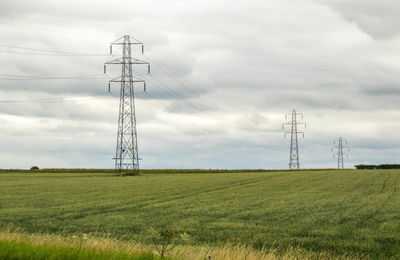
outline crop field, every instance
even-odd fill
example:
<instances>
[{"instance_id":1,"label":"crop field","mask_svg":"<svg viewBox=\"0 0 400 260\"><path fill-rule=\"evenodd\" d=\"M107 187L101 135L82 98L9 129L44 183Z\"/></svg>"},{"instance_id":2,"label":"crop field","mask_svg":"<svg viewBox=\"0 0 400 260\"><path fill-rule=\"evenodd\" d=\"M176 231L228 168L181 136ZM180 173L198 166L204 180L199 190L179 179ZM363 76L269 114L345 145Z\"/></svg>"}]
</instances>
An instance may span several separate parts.
<instances>
[{"instance_id":1,"label":"crop field","mask_svg":"<svg viewBox=\"0 0 400 260\"><path fill-rule=\"evenodd\" d=\"M334 257L339 256L382 258L400 258L400 170L349 170L238 172L217 172L149 171L134 177L116 177L106 171L86 171L76 172L66 170L62 172L32 172L0 171L0 229L4 230L11 227L23 229L26 233L63 235L86 234L105 235L123 241L137 241L142 243L150 230L166 230L189 235L193 246L205 246L222 247L226 245L245 245L255 250L272 249L278 254L287 252L289 247L313 253L325 252Z\"/></svg>"}]
</instances>

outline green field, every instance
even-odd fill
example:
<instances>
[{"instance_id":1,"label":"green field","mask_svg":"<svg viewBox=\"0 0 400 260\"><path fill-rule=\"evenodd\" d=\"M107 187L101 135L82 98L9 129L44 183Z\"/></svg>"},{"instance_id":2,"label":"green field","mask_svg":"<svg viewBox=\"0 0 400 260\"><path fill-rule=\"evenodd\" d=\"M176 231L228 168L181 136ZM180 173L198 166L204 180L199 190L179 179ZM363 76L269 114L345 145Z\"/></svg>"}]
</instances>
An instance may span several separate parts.
<instances>
[{"instance_id":1,"label":"green field","mask_svg":"<svg viewBox=\"0 0 400 260\"><path fill-rule=\"evenodd\" d=\"M115 177L109 173L92 171L80 173L76 172L0 172L0 228L5 229L10 225L22 228L29 233L55 233L68 235L86 233L107 234L121 240L142 240L150 228L157 230L169 230L189 234L195 245L223 246L228 243L247 245L257 249L274 248L281 252L291 247L304 249L313 252L327 252L333 255L368 256L375 258L400 258L400 199L399 186L400 170L328 170L324 171L298 171L240 172L186 173L174 174L174 170L166 173L148 172L136 177Z\"/></svg>"}]
</instances>

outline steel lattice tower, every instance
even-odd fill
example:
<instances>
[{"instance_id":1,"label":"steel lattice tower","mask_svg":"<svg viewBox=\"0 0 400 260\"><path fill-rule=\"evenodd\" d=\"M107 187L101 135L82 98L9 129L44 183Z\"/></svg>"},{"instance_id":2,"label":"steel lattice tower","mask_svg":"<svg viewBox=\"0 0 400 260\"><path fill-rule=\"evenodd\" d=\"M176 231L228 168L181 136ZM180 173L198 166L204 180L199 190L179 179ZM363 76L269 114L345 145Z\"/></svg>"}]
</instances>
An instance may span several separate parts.
<instances>
[{"instance_id":1,"label":"steel lattice tower","mask_svg":"<svg viewBox=\"0 0 400 260\"><path fill-rule=\"evenodd\" d=\"M146 91L146 84L144 80L134 76L132 72L132 65L139 64L144 64L148 65L148 73L150 73L150 67L149 63L132 57L132 46L137 45L141 47L142 54L144 50L144 44L127 35L126 35L110 44L110 54L112 54L112 45L122 45L122 57L105 63L104 68L104 73L106 73L106 64L118 64L122 65L122 71L121 76L109 81L108 88L110 92L110 83L116 82L120 83L120 96L119 113L117 139L115 162L115 166L116 174L121 175L137 175L139 172L139 163L137 137L136 120L134 97L135 95L134 87L135 83L142 83L144 87L144 91Z\"/></svg>"},{"instance_id":2,"label":"steel lattice tower","mask_svg":"<svg viewBox=\"0 0 400 260\"><path fill-rule=\"evenodd\" d=\"M286 121L290 116L290 120L282 125L282 129L285 130L285 125L289 125L291 129L289 130L291 131L285 131L284 133L285 139L287 134L290 134L291 137L290 142L289 169L291 170L294 169L299 169L300 167L299 159L298 138L298 133L302 134L304 139L304 132L299 132L298 129L298 125L302 125L306 126L305 123L297 121L299 115L303 120L303 116L302 113L297 113L296 110L292 110L292 112L285 115L285 117Z\"/></svg>"},{"instance_id":3,"label":"steel lattice tower","mask_svg":"<svg viewBox=\"0 0 400 260\"><path fill-rule=\"evenodd\" d=\"M348 154L343 152L344 149L348 149L349 152L350 148L347 145L347 140L344 139L340 137L338 139L334 141L334 148L333 146L332 151L335 149L337 149L337 153L334 153L333 155L334 159L336 155L337 157L337 168L340 169L344 169L344 162L343 158L345 154L348 158Z\"/></svg>"}]
</instances>

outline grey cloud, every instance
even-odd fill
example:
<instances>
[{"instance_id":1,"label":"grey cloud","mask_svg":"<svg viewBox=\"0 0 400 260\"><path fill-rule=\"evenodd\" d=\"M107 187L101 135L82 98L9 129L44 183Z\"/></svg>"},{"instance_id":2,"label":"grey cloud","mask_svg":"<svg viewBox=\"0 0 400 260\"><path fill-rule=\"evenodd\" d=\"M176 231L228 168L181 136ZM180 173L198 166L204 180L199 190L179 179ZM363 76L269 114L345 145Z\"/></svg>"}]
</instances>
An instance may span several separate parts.
<instances>
[{"instance_id":1,"label":"grey cloud","mask_svg":"<svg viewBox=\"0 0 400 260\"><path fill-rule=\"evenodd\" d=\"M367 0L360 1L332 0L319 0L323 3L333 7L342 14L344 18L351 22L356 23L361 30L373 37L379 39L385 39L399 36L400 32L400 19L398 16L398 10L400 10L400 3L395 0L383 0L379 1Z\"/></svg>"},{"instance_id":2,"label":"grey cloud","mask_svg":"<svg viewBox=\"0 0 400 260\"><path fill-rule=\"evenodd\" d=\"M400 94L400 86L396 84L391 84L377 83L381 85L371 85L367 87L362 89L362 93L372 96L376 96L374 97L381 96L396 96L396 100Z\"/></svg>"}]
</instances>

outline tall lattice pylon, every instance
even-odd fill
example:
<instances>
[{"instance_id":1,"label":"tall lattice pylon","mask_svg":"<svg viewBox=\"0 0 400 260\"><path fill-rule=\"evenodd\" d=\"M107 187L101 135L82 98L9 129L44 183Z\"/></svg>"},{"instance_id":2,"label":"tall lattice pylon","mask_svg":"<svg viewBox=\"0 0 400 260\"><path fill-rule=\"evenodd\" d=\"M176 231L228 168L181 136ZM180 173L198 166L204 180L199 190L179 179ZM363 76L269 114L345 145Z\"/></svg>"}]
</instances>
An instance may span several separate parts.
<instances>
[{"instance_id":1,"label":"tall lattice pylon","mask_svg":"<svg viewBox=\"0 0 400 260\"><path fill-rule=\"evenodd\" d=\"M286 139L287 134L290 134L291 137L290 142L289 166L289 170L295 169L299 169L300 167L299 159L298 138L298 134L302 134L302 135L304 139L304 132L302 132L298 131L299 125L304 125L305 128L306 126L307 125L303 122L299 122L298 120L298 116L300 116L302 120L304 116L300 113L296 112L296 110L292 110L292 112L286 114L284 119L289 121L283 124L282 125L282 130L284 130L284 135ZM290 131L286 131L285 126L285 125L289 125L290 127ZM288 117L291 118L288 120Z\"/></svg>"},{"instance_id":2,"label":"tall lattice pylon","mask_svg":"<svg viewBox=\"0 0 400 260\"><path fill-rule=\"evenodd\" d=\"M111 43L110 48L110 54L112 54L112 49L113 45L122 45L122 58L118 58L104 64L104 73L106 73L106 64L118 64L122 65L122 71L121 76L111 80L110 79L108 89L110 92L110 83L116 82L120 83L120 96L119 113L117 139L115 162L115 166L116 174L121 175L137 175L139 172L139 164L136 121L135 106L134 99L135 93L134 86L137 82L143 84L144 90L146 92L146 84L144 80L134 76L132 72L132 65L139 64L146 64L148 68L147 72L150 73L150 63L132 57L132 46L140 46L142 54L144 50L144 44L127 35L126 35Z\"/></svg>"},{"instance_id":3,"label":"tall lattice pylon","mask_svg":"<svg viewBox=\"0 0 400 260\"><path fill-rule=\"evenodd\" d=\"M342 138L343 137L340 137L336 140L335 140L333 144L332 151L337 150L337 152L333 154L333 158L335 158L336 155L337 157L337 168L340 169L344 169L344 156L345 154L347 158L349 154L345 153L344 154L344 149L347 149L347 151L350 151L350 149L347 144L347 140Z\"/></svg>"}]
</instances>

